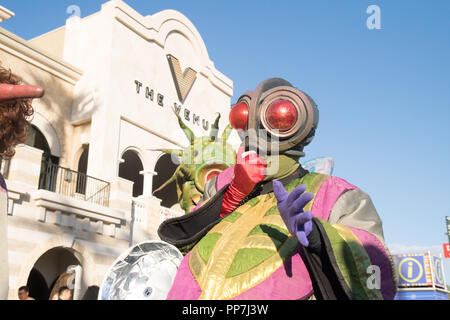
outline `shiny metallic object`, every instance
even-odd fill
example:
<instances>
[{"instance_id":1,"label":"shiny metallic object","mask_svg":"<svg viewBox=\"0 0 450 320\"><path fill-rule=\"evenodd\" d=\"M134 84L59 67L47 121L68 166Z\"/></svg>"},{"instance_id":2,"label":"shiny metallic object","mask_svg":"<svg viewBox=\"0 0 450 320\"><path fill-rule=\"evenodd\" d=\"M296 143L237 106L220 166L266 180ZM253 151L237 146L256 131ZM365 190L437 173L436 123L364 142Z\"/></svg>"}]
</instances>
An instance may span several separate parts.
<instances>
[{"instance_id":1,"label":"shiny metallic object","mask_svg":"<svg viewBox=\"0 0 450 320\"><path fill-rule=\"evenodd\" d=\"M115 261L106 274L99 291L98 300L165 300L170 289L183 256L177 248L165 242L152 240L140 243L130 248L125 252Z\"/></svg>"}]
</instances>

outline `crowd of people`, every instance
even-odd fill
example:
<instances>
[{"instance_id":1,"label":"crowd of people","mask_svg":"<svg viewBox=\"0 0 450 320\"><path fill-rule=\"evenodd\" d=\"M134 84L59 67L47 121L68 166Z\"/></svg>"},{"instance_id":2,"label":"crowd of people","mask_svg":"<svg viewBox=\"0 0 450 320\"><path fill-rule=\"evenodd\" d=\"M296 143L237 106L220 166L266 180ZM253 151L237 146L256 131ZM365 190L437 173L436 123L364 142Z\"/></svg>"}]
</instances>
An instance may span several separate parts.
<instances>
[{"instance_id":1,"label":"crowd of people","mask_svg":"<svg viewBox=\"0 0 450 320\"><path fill-rule=\"evenodd\" d=\"M58 292L53 296L51 300L73 300L73 292L66 286L62 286L64 287L59 288ZM35 300L34 298L30 297L30 290L28 286L21 286L18 290L18 296L19 300Z\"/></svg>"}]
</instances>

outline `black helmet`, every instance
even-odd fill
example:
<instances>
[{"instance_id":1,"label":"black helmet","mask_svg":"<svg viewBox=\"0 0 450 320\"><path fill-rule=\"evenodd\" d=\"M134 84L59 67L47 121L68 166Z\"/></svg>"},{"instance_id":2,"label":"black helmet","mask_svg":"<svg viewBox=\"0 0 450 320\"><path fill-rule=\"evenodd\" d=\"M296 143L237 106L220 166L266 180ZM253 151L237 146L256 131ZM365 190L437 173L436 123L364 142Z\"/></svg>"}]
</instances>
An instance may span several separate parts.
<instances>
[{"instance_id":1,"label":"black helmet","mask_svg":"<svg viewBox=\"0 0 450 320\"><path fill-rule=\"evenodd\" d=\"M315 101L305 93L294 87L286 80L279 78L270 78L259 84L255 91L248 91L240 97L230 112L230 124L238 131L246 150L264 151L268 154L277 153L304 156L303 148L311 142L314 137L319 121L319 112Z\"/></svg>"}]
</instances>

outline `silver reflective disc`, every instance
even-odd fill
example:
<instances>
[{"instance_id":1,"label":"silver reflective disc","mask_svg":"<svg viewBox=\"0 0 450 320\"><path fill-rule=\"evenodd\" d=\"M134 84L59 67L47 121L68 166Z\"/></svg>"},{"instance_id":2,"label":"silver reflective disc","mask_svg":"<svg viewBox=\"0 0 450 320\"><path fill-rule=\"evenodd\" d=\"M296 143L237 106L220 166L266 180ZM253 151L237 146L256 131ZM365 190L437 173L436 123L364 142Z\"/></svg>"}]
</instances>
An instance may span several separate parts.
<instances>
[{"instance_id":1,"label":"silver reflective disc","mask_svg":"<svg viewBox=\"0 0 450 320\"><path fill-rule=\"evenodd\" d=\"M99 300L165 300L172 285L172 284L179 266L183 258L181 252L175 247L162 241L151 240L140 243L130 248L125 252L115 261L106 274L99 291Z\"/></svg>"}]
</instances>

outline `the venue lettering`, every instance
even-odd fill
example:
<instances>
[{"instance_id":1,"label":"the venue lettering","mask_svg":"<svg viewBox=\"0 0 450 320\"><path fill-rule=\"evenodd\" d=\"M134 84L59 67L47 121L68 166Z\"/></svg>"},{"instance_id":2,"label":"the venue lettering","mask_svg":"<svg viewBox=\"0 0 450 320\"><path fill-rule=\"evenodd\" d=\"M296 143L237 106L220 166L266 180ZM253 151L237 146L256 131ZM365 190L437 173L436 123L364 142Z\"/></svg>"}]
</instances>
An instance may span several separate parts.
<instances>
[{"instance_id":1,"label":"the venue lettering","mask_svg":"<svg viewBox=\"0 0 450 320\"><path fill-rule=\"evenodd\" d=\"M201 119L199 115L192 113L190 109L179 104L175 102L173 105L175 112L183 117L185 121L189 122L193 121L191 122L195 125L200 126L206 131L210 130L209 129L209 121L205 119ZM147 100L153 102L156 95L156 104L161 107L165 107L164 95L160 93L155 93L154 89L148 86L144 86L142 82L135 80L136 92L139 95L143 94Z\"/></svg>"}]
</instances>

